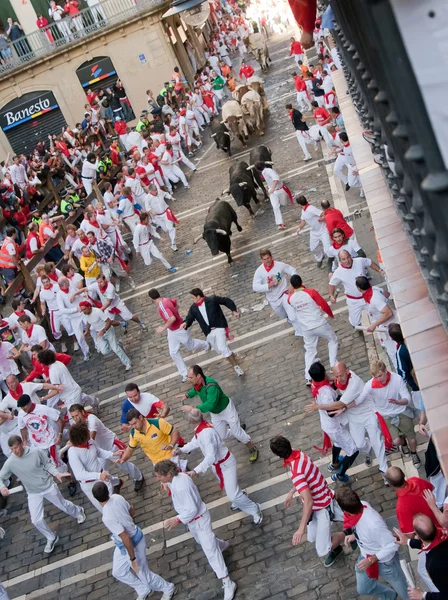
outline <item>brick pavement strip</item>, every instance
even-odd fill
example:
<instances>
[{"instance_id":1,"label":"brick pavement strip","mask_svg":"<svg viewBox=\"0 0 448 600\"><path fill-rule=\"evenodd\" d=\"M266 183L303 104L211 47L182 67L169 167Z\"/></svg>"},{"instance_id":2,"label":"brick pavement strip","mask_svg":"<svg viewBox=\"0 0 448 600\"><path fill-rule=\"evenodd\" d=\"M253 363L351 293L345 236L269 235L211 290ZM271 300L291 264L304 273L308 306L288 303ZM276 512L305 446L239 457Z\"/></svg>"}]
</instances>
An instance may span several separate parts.
<instances>
[{"instance_id":1,"label":"brick pavement strip","mask_svg":"<svg viewBox=\"0 0 448 600\"><path fill-rule=\"evenodd\" d=\"M228 167L233 163L213 148L191 180L191 192L177 191L174 213L184 213L178 231L179 252L172 256L166 236L159 247L179 269L178 274L168 277L157 260L149 270L136 258L132 276L140 287L156 279L167 284L162 293L178 298L183 314L191 302L188 291L197 285L211 293L231 296L239 306L248 309L237 322L230 317L230 325L237 338L235 348L285 329L267 307L256 313L249 309L264 298L252 292L252 276L259 263L258 248L266 243L279 259L295 265L305 282L327 295L327 272L317 269L308 251L308 233L298 237L276 233L271 207L264 204L265 213L251 221L243 208L237 211L244 232L233 236L233 254L240 257L230 269L223 259L212 261L208 249L200 242L189 257L185 254L194 236L201 230L206 210L198 210L218 197L228 184ZM224 361L212 362L206 372L217 378L234 400L242 418L261 451L258 463L249 465L246 449L233 440L228 444L238 459L240 483L247 487L283 474L280 462L269 453L268 440L273 434L284 433L299 447L318 458L312 446L322 440L318 415L304 416L301 411L311 396L303 385L304 367L302 343L289 334L240 353L246 376L238 380ZM97 512L79 491L74 500L85 508L88 519L81 527L51 506L45 507L48 519L62 537L51 558L43 556L43 540L30 523L22 494L10 498L8 505L7 535L0 548L0 580L24 577L32 569L51 568L9 588L12 598L39 598L42 588L55 587L44 592L46 600L58 599L61 593L69 599L122 598L130 592L112 578L110 571L111 549L94 550L110 540ZM263 527L254 530L249 518L230 522L218 534L232 543L225 557L232 576L238 583L238 600L274 600L328 598L341 600L355 597L353 556L348 555L331 569L324 569L309 543L293 548L290 541L301 512L298 503L286 511L281 504L266 509ZM271 51L279 57L266 77L268 93L273 104L264 139L251 138L250 145L267 144L272 150L277 171L294 173L286 180L294 193L305 193L314 205L332 196L320 149L313 158L319 160L319 167L307 170L283 106L291 97L292 85L281 86L292 64L287 56L288 36L270 42ZM221 597L221 588L199 548L189 539L165 549L160 529L147 535L148 544L153 546L150 563L154 571L179 584L178 600L213 600ZM176 372L170 363L166 339L154 335L160 319L145 293L130 299L127 304L149 324L149 333L141 333L132 324L122 341L134 364L133 374L142 384L159 378L152 370L160 368L160 377ZM87 365L76 358L71 371L87 393L115 386L100 397L110 400L99 415L108 427L118 430L123 382L128 377L115 357L106 358L95 355ZM135 461L144 473L148 483L138 495L132 490L132 482L127 481L122 493L137 509L136 523L146 528L173 514L170 500L160 495L149 464L139 453ZM368 377L368 360L363 337L353 333L344 312L333 323L340 340L340 356L363 377ZM355 474L352 486L377 509L391 512L394 494L385 488L375 468ZM152 387L151 391L172 405L171 419L187 438L192 433L174 396L186 388L177 376ZM354 221L358 239L373 259L375 249L368 212ZM223 497L212 474L200 478L199 487L207 504ZM287 491L289 484L284 481L253 493L254 500L267 502ZM51 570L52 564L90 548L95 554ZM300 219L297 207L284 207L286 225L292 229ZM214 521L234 515L225 502L211 509ZM350 212L364 206L354 191L347 193ZM238 337L273 324L267 332L238 341ZM182 530L167 534L167 541L180 535ZM191 455L190 464L198 463L198 452ZM196 326L191 333L199 337L203 336ZM323 346L320 357L327 362ZM135 295L129 290L123 297ZM304 172L295 174L302 166Z\"/></svg>"}]
</instances>

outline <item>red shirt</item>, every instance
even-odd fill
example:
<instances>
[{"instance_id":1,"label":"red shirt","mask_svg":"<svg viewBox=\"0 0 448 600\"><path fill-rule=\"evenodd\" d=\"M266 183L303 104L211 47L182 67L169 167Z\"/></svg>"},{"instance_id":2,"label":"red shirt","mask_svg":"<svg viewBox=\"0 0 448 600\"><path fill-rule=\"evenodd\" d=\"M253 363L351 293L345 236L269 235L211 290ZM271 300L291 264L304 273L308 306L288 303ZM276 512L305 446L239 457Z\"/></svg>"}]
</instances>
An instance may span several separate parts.
<instances>
[{"instance_id":1,"label":"red shirt","mask_svg":"<svg viewBox=\"0 0 448 600\"><path fill-rule=\"evenodd\" d=\"M116 121L114 124L114 128L118 136L119 135L125 135L126 133L127 126L125 121Z\"/></svg>"},{"instance_id":2,"label":"red shirt","mask_svg":"<svg viewBox=\"0 0 448 600\"><path fill-rule=\"evenodd\" d=\"M301 77L297 76L293 79L295 80L295 85L297 92L302 92L307 90L306 84L304 80Z\"/></svg>"},{"instance_id":3,"label":"red shirt","mask_svg":"<svg viewBox=\"0 0 448 600\"><path fill-rule=\"evenodd\" d=\"M310 490L313 500L313 511L317 511L327 507L333 499L334 494L327 484L324 476L312 460L307 455L300 451L294 450L289 458L284 461L284 467L289 467L289 474L293 484L299 494L306 489Z\"/></svg>"},{"instance_id":4,"label":"red shirt","mask_svg":"<svg viewBox=\"0 0 448 600\"><path fill-rule=\"evenodd\" d=\"M288 0L289 6L298 25L306 32L311 33L314 31L316 19L317 5L316 0L306 0L302 2L298 2L295 0Z\"/></svg>"},{"instance_id":5,"label":"red shirt","mask_svg":"<svg viewBox=\"0 0 448 600\"><path fill-rule=\"evenodd\" d=\"M254 70L253 67L247 64L245 64L245 65L241 67L239 73L239 77L242 78L243 76L247 79L248 79L254 74Z\"/></svg>"},{"instance_id":6,"label":"red shirt","mask_svg":"<svg viewBox=\"0 0 448 600\"><path fill-rule=\"evenodd\" d=\"M73 2L69 4L65 4L64 9L65 12L72 16L75 15L79 14L79 3L75 0L73 0Z\"/></svg>"},{"instance_id":7,"label":"red shirt","mask_svg":"<svg viewBox=\"0 0 448 600\"><path fill-rule=\"evenodd\" d=\"M299 55L303 54L303 48L300 42L299 41L295 41L293 42L292 42L290 50L290 56L293 54L299 54Z\"/></svg>"},{"instance_id":8,"label":"red shirt","mask_svg":"<svg viewBox=\"0 0 448 600\"><path fill-rule=\"evenodd\" d=\"M49 377L49 367L42 365L37 359L33 358L31 360L33 367L32 371L24 381L29 382L40 376ZM66 366L71 362L71 356L66 354L60 353L55 353L56 359L57 361L61 362Z\"/></svg>"},{"instance_id":9,"label":"red shirt","mask_svg":"<svg viewBox=\"0 0 448 600\"><path fill-rule=\"evenodd\" d=\"M327 110L323 107L318 107L320 108L315 109L313 113L314 117L319 125L323 125L326 120L330 118L330 116Z\"/></svg>"},{"instance_id":10,"label":"red shirt","mask_svg":"<svg viewBox=\"0 0 448 600\"><path fill-rule=\"evenodd\" d=\"M342 230L347 238L351 237L353 235L354 231L348 224L344 218L342 212L334 207L330 207L330 208L324 211L324 215L327 229L331 237L331 235L334 229L339 228Z\"/></svg>"},{"instance_id":11,"label":"red shirt","mask_svg":"<svg viewBox=\"0 0 448 600\"><path fill-rule=\"evenodd\" d=\"M399 527L403 534L409 535L414 532L413 520L414 516L420 513L426 515L432 520L436 527L440 527L423 495L423 490L433 490L434 486L426 480L416 477L408 478L404 487L395 490L397 494L397 498L396 513Z\"/></svg>"},{"instance_id":12,"label":"red shirt","mask_svg":"<svg viewBox=\"0 0 448 600\"><path fill-rule=\"evenodd\" d=\"M177 319L168 327L172 331L178 330L180 326L183 322L183 320L178 311L177 299L171 298L162 298L158 305L158 310L159 314L164 321L167 322L169 318L174 317Z\"/></svg>"}]
</instances>

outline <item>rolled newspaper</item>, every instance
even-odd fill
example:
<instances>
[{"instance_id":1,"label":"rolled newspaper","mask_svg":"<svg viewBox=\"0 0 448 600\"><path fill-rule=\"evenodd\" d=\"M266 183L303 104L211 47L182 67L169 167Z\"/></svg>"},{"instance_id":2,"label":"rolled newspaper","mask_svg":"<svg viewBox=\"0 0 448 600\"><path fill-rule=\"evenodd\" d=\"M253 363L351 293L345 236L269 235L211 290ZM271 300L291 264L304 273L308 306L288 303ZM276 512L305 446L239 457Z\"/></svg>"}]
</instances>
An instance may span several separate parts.
<instances>
[{"instance_id":1,"label":"rolled newspaper","mask_svg":"<svg viewBox=\"0 0 448 600\"><path fill-rule=\"evenodd\" d=\"M9 489L9 494L15 494L23 491L24 489L22 485L20 485Z\"/></svg>"},{"instance_id":2,"label":"rolled newspaper","mask_svg":"<svg viewBox=\"0 0 448 600\"><path fill-rule=\"evenodd\" d=\"M376 327L375 331L380 332L387 332L388 330L387 328L379 326L380 327ZM355 326L354 329L362 331L365 331L369 328L364 326L358 325L360 326Z\"/></svg>"},{"instance_id":3,"label":"rolled newspaper","mask_svg":"<svg viewBox=\"0 0 448 600\"><path fill-rule=\"evenodd\" d=\"M404 574L409 588L415 589L416 587L413 574L411 569L405 559L401 559L400 561L400 565Z\"/></svg>"}]
</instances>

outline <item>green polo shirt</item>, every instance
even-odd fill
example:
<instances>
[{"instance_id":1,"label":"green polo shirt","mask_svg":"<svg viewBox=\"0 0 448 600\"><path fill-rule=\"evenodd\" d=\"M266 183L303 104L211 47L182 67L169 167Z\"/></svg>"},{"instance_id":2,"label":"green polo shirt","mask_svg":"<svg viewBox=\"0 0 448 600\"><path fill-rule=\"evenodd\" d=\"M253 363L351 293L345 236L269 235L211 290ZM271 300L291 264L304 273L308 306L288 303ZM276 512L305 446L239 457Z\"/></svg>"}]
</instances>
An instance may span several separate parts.
<instances>
[{"instance_id":1,"label":"green polo shirt","mask_svg":"<svg viewBox=\"0 0 448 600\"><path fill-rule=\"evenodd\" d=\"M203 413L209 412L217 414L223 411L229 405L229 398L224 393L217 382L211 378L207 377L205 379L205 385L198 391L193 388L187 393L188 398L192 398L197 395L198 395L202 403L195 407ZM206 386L211 383L215 385Z\"/></svg>"}]
</instances>

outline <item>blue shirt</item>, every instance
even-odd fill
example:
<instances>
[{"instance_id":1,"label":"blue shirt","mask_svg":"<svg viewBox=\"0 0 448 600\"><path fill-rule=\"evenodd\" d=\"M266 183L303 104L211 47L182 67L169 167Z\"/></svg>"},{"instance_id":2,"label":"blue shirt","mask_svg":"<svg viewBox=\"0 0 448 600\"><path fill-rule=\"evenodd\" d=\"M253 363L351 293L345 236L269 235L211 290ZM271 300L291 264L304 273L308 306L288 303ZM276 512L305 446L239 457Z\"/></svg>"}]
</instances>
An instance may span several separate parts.
<instances>
[{"instance_id":1,"label":"blue shirt","mask_svg":"<svg viewBox=\"0 0 448 600\"><path fill-rule=\"evenodd\" d=\"M135 408L131 403L128 398L126 398L122 405L122 412L120 422L122 424L128 424L127 417L126 418L127 413L130 409Z\"/></svg>"}]
</instances>

